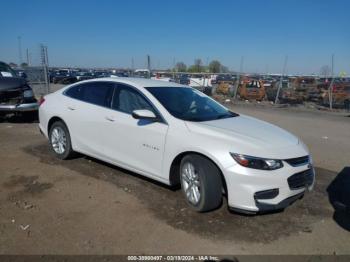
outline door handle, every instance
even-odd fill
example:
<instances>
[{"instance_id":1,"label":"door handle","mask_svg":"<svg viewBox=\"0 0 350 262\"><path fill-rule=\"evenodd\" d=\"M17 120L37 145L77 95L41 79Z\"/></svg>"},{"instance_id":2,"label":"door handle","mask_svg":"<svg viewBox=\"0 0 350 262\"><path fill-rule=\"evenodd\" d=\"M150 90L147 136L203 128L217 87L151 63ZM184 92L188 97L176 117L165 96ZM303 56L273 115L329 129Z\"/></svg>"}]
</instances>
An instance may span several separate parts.
<instances>
[{"instance_id":1,"label":"door handle","mask_svg":"<svg viewBox=\"0 0 350 262\"><path fill-rule=\"evenodd\" d=\"M113 122L116 120L112 117L110 117L106 116L105 119L108 121Z\"/></svg>"},{"instance_id":2,"label":"door handle","mask_svg":"<svg viewBox=\"0 0 350 262\"><path fill-rule=\"evenodd\" d=\"M67 108L72 111L76 110L74 107L70 106L67 107Z\"/></svg>"}]
</instances>

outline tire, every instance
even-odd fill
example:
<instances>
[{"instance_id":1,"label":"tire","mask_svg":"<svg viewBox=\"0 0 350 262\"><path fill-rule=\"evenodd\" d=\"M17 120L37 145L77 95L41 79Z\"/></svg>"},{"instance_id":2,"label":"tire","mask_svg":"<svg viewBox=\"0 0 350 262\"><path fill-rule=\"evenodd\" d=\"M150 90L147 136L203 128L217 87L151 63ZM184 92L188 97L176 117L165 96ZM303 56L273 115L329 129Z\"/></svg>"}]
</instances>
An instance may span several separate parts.
<instances>
[{"instance_id":1,"label":"tire","mask_svg":"<svg viewBox=\"0 0 350 262\"><path fill-rule=\"evenodd\" d=\"M73 151L69 132L67 126L61 121L57 121L52 124L52 125L49 132L49 137L50 145L52 150L58 158L63 160L68 159L73 157L75 152Z\"/></svg>"},{"instance_id":2,"label":"tire","mask_svg":"<svg viewBox=\"0 0 350 262\"><path fill-rule=\"evenodd\" d=\"M218 208L222 202L222 187L221 174L216 165L206 158L195 154L186 155L181 161L180 168L180 175L181 187L186 201L192 209L198 212L206 212Z\"/></svg>"}]
</instances>

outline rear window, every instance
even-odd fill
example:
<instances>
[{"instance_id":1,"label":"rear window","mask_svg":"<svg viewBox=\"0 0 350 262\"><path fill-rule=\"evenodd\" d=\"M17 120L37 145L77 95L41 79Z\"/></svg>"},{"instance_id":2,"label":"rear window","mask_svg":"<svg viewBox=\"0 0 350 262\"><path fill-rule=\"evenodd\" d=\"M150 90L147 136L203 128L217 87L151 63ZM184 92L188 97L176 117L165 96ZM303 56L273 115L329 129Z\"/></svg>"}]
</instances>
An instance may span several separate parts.
<instances>
[{"instance_id":1,"label":"rear window","mask_svg":"<svg viewBox=\"0 0 350 262\"><path fill-rule=\"evenodd\" d=\"M72 98L73 98L97 105L106 107L110 107L113 92L114 84L109 82L91 82L87 83L76 85L68 89L64 94Z\"/></svg>"}]
</instances>

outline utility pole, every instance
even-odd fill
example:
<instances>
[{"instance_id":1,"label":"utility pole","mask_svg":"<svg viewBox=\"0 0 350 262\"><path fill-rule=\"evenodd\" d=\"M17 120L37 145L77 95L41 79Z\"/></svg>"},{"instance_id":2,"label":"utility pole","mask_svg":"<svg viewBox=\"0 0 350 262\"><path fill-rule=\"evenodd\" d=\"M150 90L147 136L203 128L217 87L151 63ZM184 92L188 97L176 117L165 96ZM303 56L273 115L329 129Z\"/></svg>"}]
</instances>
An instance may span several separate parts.
<instances>
[{"instance_id":1,"label":"utility pole","mask_svg":"<svg viewBox=\"0 0 350 262\"><path fill-rule=\"evenodd\" d=\"M21 37L22 36L18 36L18 50L19 54L18 52L19 56L19 66L21 65L23 61L22 52Z\"/></svg>"},{"instance_id":2,"label":"utility pole","mask_svg":"<svg viewBox=\"0 0 350 262\"><path fill-rule=\"evenodd\" d=\"M50 90L49 84L48 69L48 59L47 46L44 46L42 43L40 46L41 62L43 67L45 83L46 87L47 94L49 94Z\"/></svg>"},{"instance_id":3,"label":"utility pole","mask_svg":"<svg viewBox=\"0 0 350 262\"><path fill-rule=\"evenodd\" d=\"M331 71L332 79L330 83L328 93L329 91L329 105L331 111L333 106L333 101L332 96L334 80L335 80L334 77L334 54L332 54L331 63Z\"/></svg>"},{"instance_id":4,"label":"utility pole","mask_svg":"<svg viewBox=\"0 0 350 262\"><path fill-rule=\"evenodd\" d=\"M239 86L240 82L240 76L243 70L244 58L244 56L241 56L240 65L240 69L238 73L237 71L236 80L236 85L234 95L234 99L236 99Z\"/></svg>"},{"instance_id":5,"label":"utility pole","mask_svg":"<svg viewBox=\"0 0 350 262\"><path fill-rule=\"evenodd\" d=\"M46 63L48 69L49 67L49 60L48 55L47 46L45 46L45 51Z\"/></svg>"},{"instance_id":6,"label":"utility pole","mask_svg":"<svg viewBox=\"0 0 350 262\"><path fill-rule=\"evenodd\" d=\"M288 60L288 56L286 56L284 62L283 70L281 75L279 85L276 96L275 100L275 104L277 104L279 99L279 94L282 87L283 81L283 77L285 74Z\"/></svg>"},{"instance_id":7,"label":"utility pole","mask_svg":"<svg viewBox=\"0 0 350 262\"><path fill-rule=\"evenodd\" d=\"M175 66L176 60L174 56L173 61L173 79L175 79Z\"/></svg>"},{"instance_id":8,"label":"utility pole","mask_svg":"<svg viewBox=\"0 0 350 262\"><path fill-rule=\"evenodd\" d=\"M131 75L134 76L134 59L132 56L131 61L131 71L132 69Z\"/></svg>"},{"instance_id":9,"label":"utility pole","mask_svg":"<svg viewBox=\"0 0 350 262\"><path fill-rule=\"evenodd\" d=\"M148 78L151 78L151 64L150 55L147 55L147 68L149 71L149 72L148 75L149 73Z\"/></svg>"},{"instance_id":10,"label":"utility pole","mask_svg":"<svg viewBox=\"0 0 350 262\"><path fill-rule=\"evenodd\" d=\"M26 52L26 61L28 66L30 66L29 52L29 50L27 47Z\"/></svg>"}]
</instances>

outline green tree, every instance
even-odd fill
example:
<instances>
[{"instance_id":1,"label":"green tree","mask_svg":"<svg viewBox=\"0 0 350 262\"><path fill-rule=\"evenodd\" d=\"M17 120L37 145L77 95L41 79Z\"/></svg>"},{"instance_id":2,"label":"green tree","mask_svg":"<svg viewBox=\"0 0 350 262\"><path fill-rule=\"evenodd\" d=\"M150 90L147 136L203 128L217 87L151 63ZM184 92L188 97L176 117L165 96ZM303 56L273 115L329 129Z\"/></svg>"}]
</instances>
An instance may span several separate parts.
<instances>
[{"instance_id":1,"label":"green tree","mask_svg":"<svg viewBox=\"0 0 350 262\"><path fill-rule=\"evenodd\" d=\"M179 62L177 63L176 63L175 67L175 71L180 72L186 72L187 68L186 64L183 62Z\"/></svg>"},{"instance_id":2,"label":"green tree","mask_svg":"<svg viewBox=\"0 0 350 262\"><path fill-rule=\"evenodd\" d=\"M222 68L222 67L221 63L217 60L214 60L210 62L209 67L209 72L214 73L220 73Z\"/></svg>"},{"instance_id":3,"label":"green tree","mask_svg":"<svg viewBox=\"0 0 350 262\"><path fill-rule=\"evenodd\" d=\"M21 65L21 69L22 68L28 67L28 64L26 63L21 63L20 67Z\"/></svg>"},{"instance_id":4,"label":"green tree","mask_svg":"<svg viewBox=\"0 0 350 262\"><path fill-rule=\"evenodd\" d=\"M195 67L196 66L193 65L189 66L187 71L191 73L193 73L197 72Z\"/></svg>"},{"instance_id":5,"label":"green tree","mask_svg":"<svg viewBox=\"0 0 350 262\"><path fill-rule=\"evenodd\" d=\"M199 58L198 58L194 60L194 66L195 72L201 72L202 70L202 60Z\"/></svg>"}]
</instances>

